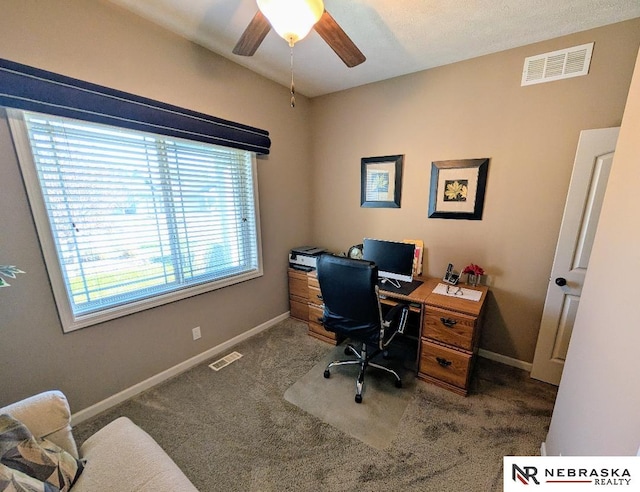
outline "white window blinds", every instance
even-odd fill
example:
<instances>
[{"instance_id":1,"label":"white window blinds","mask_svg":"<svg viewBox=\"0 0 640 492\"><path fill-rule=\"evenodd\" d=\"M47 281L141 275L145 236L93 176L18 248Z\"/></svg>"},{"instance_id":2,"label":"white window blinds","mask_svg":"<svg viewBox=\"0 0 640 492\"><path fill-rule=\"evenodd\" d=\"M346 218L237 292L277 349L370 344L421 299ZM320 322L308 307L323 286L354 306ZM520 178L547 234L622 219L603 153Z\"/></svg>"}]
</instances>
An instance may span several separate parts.
<instances>
[{"instance_id":1,"label":"white window blinds","mask_svg":"<svg viewBox=\"0 0 640 492\"><path fill-rule=\"evenodd\" d=\"M20 158L33 208L39 208L47 221L36 219L49 271L60 274L52 282L64 327L66 331L261 275L261 266L256 189L254 181L255 159L251 152L30 112L15 112L30 152L30 159ZM12 121L15 136L17 123Z\"/></svg>"}]
</instances>

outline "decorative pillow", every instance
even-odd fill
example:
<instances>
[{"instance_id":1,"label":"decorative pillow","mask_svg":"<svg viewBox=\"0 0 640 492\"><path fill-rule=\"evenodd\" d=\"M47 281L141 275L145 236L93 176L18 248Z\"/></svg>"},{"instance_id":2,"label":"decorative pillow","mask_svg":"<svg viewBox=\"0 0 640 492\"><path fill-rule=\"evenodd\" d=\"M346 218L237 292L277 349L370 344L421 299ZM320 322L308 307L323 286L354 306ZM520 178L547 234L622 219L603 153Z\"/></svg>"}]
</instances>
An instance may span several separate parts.
<instances>
[{"instance_id":1,"label":"decorative pillow","mask_svg":"<svg viewBox=\"0 0 640 492\"><path fill-rule=\"evenodd\" d=\"M59 492L58 488L48 483L40 481L21 472L10 468L0 463L0 492Z\"/></svg>"},{"instance_id":2,"label":"decorative pillow","mask_svg":"<svg viewBox=\"0 0 640 492\"><path fill-rule=\"evenodd\" d=\"M22 423L8 415L0 415L0 463L12 469L16 470L42 482L46 482L57 488L48 490L59 490L63 492L67 492L79 477L84 467L83 461L78 460L58 446L43 438L35 438L27 428Z\"/></svg>"}]
</instances>

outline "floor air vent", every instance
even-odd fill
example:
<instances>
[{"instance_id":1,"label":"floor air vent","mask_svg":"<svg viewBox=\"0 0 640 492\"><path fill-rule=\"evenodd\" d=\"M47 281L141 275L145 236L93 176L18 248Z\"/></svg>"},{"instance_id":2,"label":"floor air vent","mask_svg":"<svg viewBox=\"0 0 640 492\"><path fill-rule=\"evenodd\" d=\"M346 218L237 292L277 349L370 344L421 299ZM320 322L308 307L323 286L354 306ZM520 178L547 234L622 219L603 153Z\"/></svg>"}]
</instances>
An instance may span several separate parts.
<instances>
[{"instance_id":1,"label":"floor air vent","mask_svg":"<svg viewBox=\"0 0 640 492\"><path fill-rule=\"evenodd\" d=\"M208 365L210 368L216 371L218 371L223 368L242 357L242 354L236 352L232 352L224 357Z\"/></svg>"},{"instance_id":2,"label":"floor air vent","mask_svg":"<svg viewBox=\"0 0 640 492\"><path fill-rule=\"evenodd\" d=\"M521 86L531 85L541 83L564 79L588 74L594 43L589 43L583 45L525 58Z\"/></svg>"}]
</instances>

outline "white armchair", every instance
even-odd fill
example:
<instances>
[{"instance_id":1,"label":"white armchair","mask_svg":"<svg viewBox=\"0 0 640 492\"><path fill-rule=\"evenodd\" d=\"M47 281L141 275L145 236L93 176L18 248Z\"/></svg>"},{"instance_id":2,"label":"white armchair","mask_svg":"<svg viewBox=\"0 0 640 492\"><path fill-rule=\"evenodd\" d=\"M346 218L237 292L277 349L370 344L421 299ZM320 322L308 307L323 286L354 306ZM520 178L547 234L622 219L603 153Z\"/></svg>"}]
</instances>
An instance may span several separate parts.
<instances>
[{"instance_id":1,"label":"white armchair","mask_svg":"<svg viewBox=\"0 0 640 492\"><path fill-rule=\"evenodd\" d=\"M75 457L86 461L84 470L71 490L79 492L85 491L96 492L117 490L121 492L137 492L141 491L156 492L197 492L197 490L180 469L155 441L151 436L126 417L121 417L108 424L86 440L78 451L71 427L71 414L68 401L61 391L49 391L28 398L0 409L0 414L8 414L23 423L35 437L43 437L56 444Z\"/></svg>"}]
</instances>

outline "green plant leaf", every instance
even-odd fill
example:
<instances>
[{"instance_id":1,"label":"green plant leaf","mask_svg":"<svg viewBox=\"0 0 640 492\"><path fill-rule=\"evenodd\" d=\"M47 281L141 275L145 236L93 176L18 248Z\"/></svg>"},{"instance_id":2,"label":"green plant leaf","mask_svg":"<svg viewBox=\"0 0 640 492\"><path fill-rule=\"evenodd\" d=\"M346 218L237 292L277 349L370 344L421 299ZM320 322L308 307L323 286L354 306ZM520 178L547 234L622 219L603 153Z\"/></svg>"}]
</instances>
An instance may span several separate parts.
<instances>
[{"instance_id":1,"label":"green plant leaf","mask_svg":"<svg viewBox=\"0 0 640 492\"><path fill-rule=\"evenodd\" d=\"M14 266L8 265L0 265L0 274L4 275L10 278L16 278L16 274L21 273L26 273Z\"/></svg>"}]
</instances>

